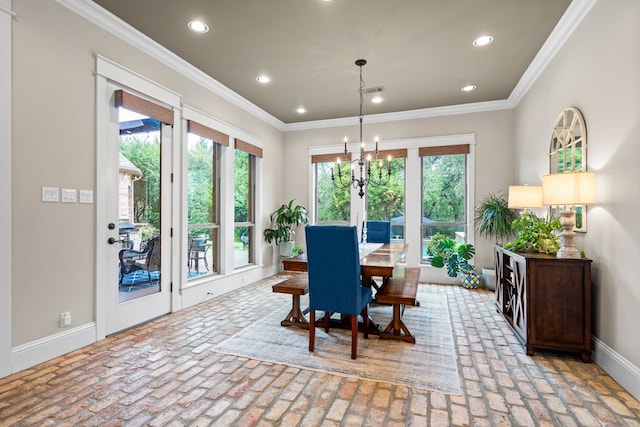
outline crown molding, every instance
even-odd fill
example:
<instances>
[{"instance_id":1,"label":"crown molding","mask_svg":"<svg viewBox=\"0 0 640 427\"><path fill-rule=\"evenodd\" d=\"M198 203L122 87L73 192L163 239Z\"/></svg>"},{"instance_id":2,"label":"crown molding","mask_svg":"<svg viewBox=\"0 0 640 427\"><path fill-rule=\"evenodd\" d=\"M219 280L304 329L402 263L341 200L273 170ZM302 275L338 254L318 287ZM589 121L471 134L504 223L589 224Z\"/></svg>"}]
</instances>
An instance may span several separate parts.
<instances>
[{"instance_id":1,"label":"crown molding","mask_svg":"<svg viewBox=\"0 0 640 427\"><path fill-rule=\"evenodd\" d=\"M546 68L574 31L598 0L572 0L567 9L531 63L510 95L508 100L516 107L531 87Z\"/></svg>"},{"instance_id":2,"label":"crown molding","mask_svg":"<svg viewBox=\"0 0 640 427\"><path fill-rule=\"evenodd\" d=\"M60 4L87 20L150 56L207 89L266 123L280 130L284 130L285 123L276 118L192 65L101 7L91 0L55 0Z\"/></svg>"},{"instance_id":3,"label":"crown molding","mask_svg":"<svg viewBox=\"0 0 640 427\"><path fill-rule=\"evenodd\" d=\"M373 114L364 116L366 123L377 123L418 119L457 115L511 109L515 106L508 100L497 100L484 102L472 103L430 108L388 113ZM358 122L358 116L305 122L290 123L285 125L285 131L295 131L356 125Z\"/></svg>"}]
</instances>

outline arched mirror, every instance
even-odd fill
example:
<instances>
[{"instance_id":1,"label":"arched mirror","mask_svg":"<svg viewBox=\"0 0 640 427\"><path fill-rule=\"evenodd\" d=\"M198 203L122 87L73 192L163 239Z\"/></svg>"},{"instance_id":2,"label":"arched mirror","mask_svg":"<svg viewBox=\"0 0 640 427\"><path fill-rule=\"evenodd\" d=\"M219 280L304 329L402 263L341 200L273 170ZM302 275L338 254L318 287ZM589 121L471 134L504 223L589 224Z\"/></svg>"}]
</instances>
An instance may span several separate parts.
<instances>
[{"instance_id":1,"label":"arched mirror","mask_svg":"<svg viewBox=\"0 0 640 427\"><path fill-rule=\"evenodd\" d=\"M549 173L553 174L558 173L586 171L586 153L587 149L585 121L580 111L574 107L570 107L564 109L559 115L553 127L549 152ZM586 206L580 205L576 205L574 208L576 212L576 222L575 231L586 232L586 215L583 215ZM551 215L555 217L559 216L560 206L551 206Z\"/></svg>"}]
</instances>

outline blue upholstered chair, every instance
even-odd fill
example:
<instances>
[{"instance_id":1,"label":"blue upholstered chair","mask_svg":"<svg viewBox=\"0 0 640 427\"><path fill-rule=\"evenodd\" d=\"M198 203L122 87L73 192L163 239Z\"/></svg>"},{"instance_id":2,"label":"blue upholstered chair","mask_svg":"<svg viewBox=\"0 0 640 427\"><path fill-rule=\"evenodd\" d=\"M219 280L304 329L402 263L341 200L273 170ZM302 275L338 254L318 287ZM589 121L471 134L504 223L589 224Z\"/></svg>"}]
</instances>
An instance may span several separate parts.
<instances>
[{"instance_id":1,"label":"blue upholstered chair","mask_svg":"<svg viewBox=\"0 0 640 427\"><path fill-rule=\"evenodd\" d=\"M390 243L391 235L391 221L367 221L367 243Z\"/></svg>"},{"instance_id":2,"label":"blue upholstered chair","mask_svg":"<svg viewBox=\"0 0 640 427\"><path fill-rule=\"evenodd\" d=\"M325 330L329 332L329 319L332 313L339 313L351 316L351 331L352 335L351 358L355 360L357 352L358 314L362 315L364 326L364 337L368 339L368 304L372 298L371 289L362 286L357 230L355 226L305 226L308 266L310 323L309 336L309 352L314 351L315 343L315 310L325 311Z\"/></svg>"},{"instance_id":3,"label":"blue upholstered chair","mask_svg":"<svg viewBox=\"0 0 640 427\"><path fill-rule=\"evenodd\" d=\"M391 237L391 221L367 221L367 243L390 243ZM369 285L379 291L380 285L372 278ZM364 221L363 226L364 228ZM383 284L384 286L384 279Z\"/></svg>"}]
</instances>

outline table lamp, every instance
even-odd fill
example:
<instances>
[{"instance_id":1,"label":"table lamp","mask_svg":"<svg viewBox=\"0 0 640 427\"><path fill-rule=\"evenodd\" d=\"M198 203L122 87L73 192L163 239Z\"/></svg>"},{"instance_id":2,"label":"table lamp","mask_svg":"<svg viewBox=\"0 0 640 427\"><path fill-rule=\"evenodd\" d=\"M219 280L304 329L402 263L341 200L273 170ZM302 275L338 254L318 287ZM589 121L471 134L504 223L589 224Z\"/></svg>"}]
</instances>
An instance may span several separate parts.
<instances>
[{"instance_id":1,"label":"table lamp","mask_svg":"<svg viewBox=\"0 0 640 427\"><path fill-rule=\"evenodd\" d=\"M509 186L508 195L508 207L512 209L524 209L525 213L527 208L539 208L543 207L542 186L517 185L513 185Z\"/></svg>"},{"instance_id":2,"label":"table lamp","mask_svg":"<svg viewBox=\"0 0 640 427\"><path fill-rule=\"evenodd\" d=\"M595 175L591 172L571 172L546 175L542 177L543 199L543 204L553 206L558 205L563 207L560 213L561 216L560 221L563 229L560 234L560 249L557 253L557 258L580 258L580 253L573 245L575 234L574 230L575 224L575 210L573 210L573 205L583 205L595 203Z\"/></svg>"}]
</instances>

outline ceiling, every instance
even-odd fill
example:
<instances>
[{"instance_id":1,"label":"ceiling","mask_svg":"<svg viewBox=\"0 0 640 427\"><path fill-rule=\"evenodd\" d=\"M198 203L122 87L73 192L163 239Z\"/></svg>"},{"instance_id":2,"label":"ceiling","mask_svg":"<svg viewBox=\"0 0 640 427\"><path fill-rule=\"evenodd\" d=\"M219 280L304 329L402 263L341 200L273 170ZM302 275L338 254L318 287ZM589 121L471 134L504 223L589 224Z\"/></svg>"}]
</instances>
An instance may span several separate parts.
<instances>
[{"instance_id":1,"label":"ceiling","mask_svg":"<svg viewBox=\"0 0 640 427\"><path fill-rule=\"evenodd\" d=\"M374 105L365 97L364 114L391 113L508 99L510 95L568 7L572 0L215 0L94 0L97 4L285 124L357 116L359 112L359 68L353 63L360 58L368 60L362 71L365 88L383 87L384 102ZM199 18L211 28L207 34L192 33L187 27L187 22ZM474 47L471 42L480 35L493 35L494 43L483 47ZM271 82L263 85L255 80L260 73L270 75ZM464 85L474 85L478 88L471 92L460 91ZM308 109L304 115L295 111L300 105Z\"/></svg>"}]
</instances>

